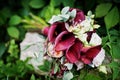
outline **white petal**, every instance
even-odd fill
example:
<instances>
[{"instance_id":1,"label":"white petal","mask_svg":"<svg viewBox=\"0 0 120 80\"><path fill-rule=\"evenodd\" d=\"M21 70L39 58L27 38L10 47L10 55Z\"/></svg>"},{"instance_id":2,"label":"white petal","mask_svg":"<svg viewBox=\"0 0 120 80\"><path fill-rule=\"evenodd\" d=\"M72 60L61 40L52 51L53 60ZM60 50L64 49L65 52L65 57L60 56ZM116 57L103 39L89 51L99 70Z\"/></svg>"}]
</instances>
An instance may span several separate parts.
<instances>
[{"instance_id":1,"label":"white petal","mask_svg":"<svg viewBox=\"0 0 120 80\"><path fill-rule=\"evenodd\" d=\"M73 68L73 64L69 63L67 63L63 65L67 66L68 70L71 70Z\"/></svg>"},{"instance_id":2,"label":"white petal","mask_svg":"<svg viewBox=\"0 0 120 80\"><path fill-rule=\"evenodd\" d=\"M84 67L84 63L80 61L75 63L77 67L77 70L79 70L83 68Z\"/></svg>"},{"instance_id":3,"label":"white petal","mask_svg":"<svg viewBox=\"0 0 120 80\"><path fill-rule=\"evenodd\" d=\"M63 56L63 51L55 51L54 46L54 44L50 43L48 43L48 48L47 52L48 50L47 54L51 57L59 58Z\"/></svg>"},{"instance_id":4,"label":"white petal","mask_svg":"<svg viewBox=\"0 0 120 80\"><path fill-rule=\"evenodd\" d=\"M98 54L93 60L92 62L94 66L95 65L97 67L101 65L105 57L105 50L102 48L100 52Z\"/></svg>"},{"instance_id":5,"label":"white petal","mask_svg":"<svg viewBox=\"0 0 120 80\"><path fill-rule=\"evenodd\" d=\"M101 45L102 41L102 39L95 33L93 33L90 41L89 44L94 46L99 45Z\"/></svg>"},{"instance_id":6,"label":"white petal","mask_svg":"<svg viewBox=\"0 0 120 80\"><path fill-rule=\"evenodd\" d=\"M44 46L45 38L41 35L40 35L37 33L26 33L25 38L20 44L20 48L21 52L20 57L21 60L26 60L27 58L31 58L28 63L33 65L35 69L38 69L38 66L42 64L43 64L43 60L44 50Z\"/></svg>"},{"instance_id":7,"label":"white petal","mask_svg":"<svg viewBox=\"0 0 120 80\"><path fill-rule=\"evenodd\" d=\"M107 71L106 66L101 66L97 69L99 69L99 71L104 73L107 74Z\"/></svg>"}]
</instances>

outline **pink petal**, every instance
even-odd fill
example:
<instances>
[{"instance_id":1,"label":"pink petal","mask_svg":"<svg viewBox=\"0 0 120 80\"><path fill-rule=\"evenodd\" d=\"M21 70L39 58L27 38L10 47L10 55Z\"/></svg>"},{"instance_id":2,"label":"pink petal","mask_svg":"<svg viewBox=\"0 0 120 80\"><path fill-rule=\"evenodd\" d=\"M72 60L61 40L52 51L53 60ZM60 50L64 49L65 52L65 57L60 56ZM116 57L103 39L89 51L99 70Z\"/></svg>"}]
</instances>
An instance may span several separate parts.
<instances>
[{"instance_id":1,"label":"pink petal","mask_svg":"<svg viewBox=\"0 0 120 80\"><path fill-rule=\"evenodd\" d=\"M66 51L66 58L67 58L69 62L74 63L78 62L80 58L80 55L81 49L83 45L80 41L76 40L74 44Z\"/></svg>"},{"instance_id":2,"label":"pink petal","mask_svg":"<svg viewBox=\"0 0 120 80\"><path fill-rule=\"evenodd\" d=\"M45 27L42 31L42 33L46 36L48 36L48 32L50 27Z\"/></svg>"},{"instance_id":3,"label":"pink petal","mask_svg":"<svg viewBox=\"0 0 120 80\"><path fill-rule=\"evenodd\" d=\"M68 31L64 31L63 33L62 31L56 39L55 42L55 50L58 51L64 50L68 48L74 43L75 37L74 38L73 34L69 33L66 32Z\"/></svg>"},{"instance_id":4,"label":"pink petal","mask_svg":"<svg viewBox=\"0 0 120 80\"><path fill-rule=\"evenodd\" d=\"M57 27L56 24L54 24L50 27L48 37L49 41L53 42L55 39L54 35L56 27Z\"/></svg>"}]
</instances>

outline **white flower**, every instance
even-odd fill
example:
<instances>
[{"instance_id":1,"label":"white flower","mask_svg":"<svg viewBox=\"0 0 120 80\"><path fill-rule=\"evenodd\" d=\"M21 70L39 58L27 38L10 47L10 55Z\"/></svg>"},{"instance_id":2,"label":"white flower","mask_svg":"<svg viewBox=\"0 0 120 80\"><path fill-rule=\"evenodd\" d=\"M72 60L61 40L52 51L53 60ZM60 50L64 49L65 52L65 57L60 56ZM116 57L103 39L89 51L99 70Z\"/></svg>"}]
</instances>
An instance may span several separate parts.
<instances>
[{"instance_id":1,"label":"white flower","mask_svg":"<svg viewBox=\"0 0 120 80\"><path fill-rule=\"evenodd\" d=\"M91 22L93 21L90 19L86 19L80 23L81 28L81 32L85 32L84 33L88 31L93 31L93 28Z\"/></svg>"},{"instance_id":2,"label":"white flower","mask_svg":"<svg viewBox=\"0 0 120 80\"><path fill-rule=\"evenodd\" d=\"M102 41L102 39L95 33L93 33L90 41L89 44L94 46L99 45L101 45Z\"/></svg>"},{"instance_id":3,"label":"white flower","mask_svg":"<svg viewBox=\"0 0 120 80\"><path fill-rule=\"evenodd\" d=\"M20 44L20 48L21 52L20 56L20 60L27 60L25 59L30 58L30 61L29 59L28 63L33 65L36 71L37 69L38 71L38 66L42 65L43 63L44 48L44 46L45 38L41 35L40 35L37 33L32 33L28 32L27 34L26 32L25 38Z\"/></svg>"},{"instance_id":4,"label":"white flower","mask_svg":"<svg viewBox=\"0 0 120 80\"><path fill-rule=\"evenodd\" d=\"M102 63L105 57L105 50L102 48L101 50L95 58L93 59L92 64L96 67L100 66Z\"/></svg>"}]
</instances>

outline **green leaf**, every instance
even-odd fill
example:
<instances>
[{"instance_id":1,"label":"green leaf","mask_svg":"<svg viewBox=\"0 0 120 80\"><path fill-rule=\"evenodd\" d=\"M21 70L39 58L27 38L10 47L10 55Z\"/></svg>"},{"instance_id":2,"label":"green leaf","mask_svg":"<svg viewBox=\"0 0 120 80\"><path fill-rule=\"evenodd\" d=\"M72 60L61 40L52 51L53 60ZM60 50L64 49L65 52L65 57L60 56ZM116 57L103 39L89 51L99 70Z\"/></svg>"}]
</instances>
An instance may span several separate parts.
<instances>
[{"instance_id":1,"label":"green leaf","mask_svg":"<svg viewBox=\"0 0 120 80\"><path fill-rule=\"evenodd\" d=\"M31 80L36 80L34 75L33 73L30 79Z\"/></svg>"},{"instance_id":2,"label":"green leaf","mask_svg":"<svg viewBox=\"0 0 120 80\"><path fill-rule=\"evenodd\" d=\"M18 58L18 51L19 53L18 45L16 44L14 39L13 38L10 42L8 52L9 52L11 57Z\"/></svg>"},{"instance_id":3,"label":"green leaf","mask_svg":"<svg viewBox=\"0 0 120 80\"><path fill-rule=\"evenodd\" d=\"M49 61L45 60L44 63L44 65L40 65L39 68L41 70L45 72L49 72L51 65L51 63Z\"/></svg>"},{"instance_id":4,"label":"green leaf","mask_svg":"<svg viewBox=\"0 0 120 80\"><path fill-rule=\"evenodd\" d=\"M4 53L6 49L5 44L4 43L0 43L0 59Z\"/></svg>"},{"instance_id":5,"label":"green leaf","mask_svg":"<svg viewBox=\"0 0 120 80\"><path fill-rule=\"evenodd\" d=\"M118 67L118 70L117 68L113 68L113 80L117 80L115 79L117 78L120 71Z\"/></svg>"},{"instance_id":6,"label":"green leaf","mask_svg":"<svg viewBox=\"0 0 120 80\"><path fill-rule=\"evenodd\" d=\"M112 56L114 58L118 58L119 60L120 56L120 46L116 44L112 44L112 47L111 45L113 53Z\"/></svg>"},{"instance_id":7,"label":"green leaf","mask_svg":"<svg viewBox=\"0 0 120 80\"><path fill-rule=\"evenodd\" d=\"M100 80L102 79L98 76L94 74L87 74L87 75L84 80Z\"/></svg>"},{"instance_id":8,"label":"green leaf","mask_svg":"<svg viewBox=\"0 0 120 80\"><path fill-rule=\"evenodd\" d=\"M44 18L45 18L46 21L49 21L52 16L54 11L53 12L54 8L55 7L49 6L45 6L47 7L44 7L40 13L40 16Z\"/></svg>"},{"instance_id":9,"label":"green leaf","mask_svg":"<svg viewBox=\"0 0 120 80\"><path fill-rule=\"evenodd\" d=\"M119 68L120 67L118 63L116 62L112 62L108 65L112 68L113 72L113 80L115 80L117 78L120 71Z\"/></svg>"},{"instance_id":10,"label":"green leaf","mask_svg":"<svg viewBox=\"0 0 120 80\"><path fill-rule=\"evenodd\" d=\"M76 0L63 0L62 2L64 6L67 6L74 7L74 1Z\"/></svg>"},{"instance_id":11,"label":"green leaf","mask_svg":"<svg viewBox=\"0 0 120 80\"><path fill-rule=\"evenodd\" d=\"M95 10L96 17L102 17L106 15L110 9L111 9L112 5L111 3L101 3L103 4L99 4L96 9L96 12Z\"/></svg>"},{"instance_id":12,"label":"green leaf","mask_svg":"<svg viewBox=\"0 0 120 80\"><path fill-rule=\"evenodd\" d=\"M62 1L60 0L51 0L50 3L50 5L55 6L55 7L60 5Z\"/></svg>"},{"instance_id":13,"label":"green leaf","mask_svg":"<svg viewBox=\"0 0 120 80\"><path fill-rule=\"evenodd\" d=\"M54 73L56 74L59 68L58 64L55 64Z\"/></svg>"},{"instance_id":14,"label":"green leaf","mask_svg":"<svg viewBox=\"0 0 120 80\"><path fill-rule=\"evenodd\" d=\"M17 28L12 26L13 27L9 27L8 26L7 31L10 37L17 38L18 40L19 36L19 30Z\"/></svg>"},{"instance_id":15,"label":"green leaf","mask_svg":"<svg viewBox=\"0 0 120 80\"><path fill-rule=\"evenodd\" d=\"M64 80L70 80L74 77L73 76L72 72L68 71L70 72L64 72L63 79Z\"/></svg>"},{"instance_id":16,"label":"green leaf","mask_svg":"<svg viewBox=\"0 0 120 80\"><path fill-rule=\"evenodd\" d=\"M109 40L107 35L106 37L102 37L102 44L103 46L106 45L107 41Z\"/></svg>"},{"instance_id":17,"label":"green leaf","mask_svg":"<svg viewBox=\"0 0 120 80\"><path fill-rule=\"evenodd\" d=\"M112 10L105 16L104 20L107 28L109 29L115 26L119 21L119 14L118 9L119 8L116 7L112 8Z\"/></svg>"},{"instance_id":18,"label":"green leaf","mask_svg":"<svg viewBox=\"0 0 120 80\"><path fill-rule=\"evenodd\" d=\"M9 24L12 25L18 25L21 21L21 17L20 17L17 15L13 15L10 19Z\"/></svg>"},{"instance_id":19,"label":"green leaf","mask_svg":"<svg viewBox=\"0 0 120 80\"><path fill-rule=\"evenodd\" d=\"M29 4L30 6L31 7L36 9L41 8L45 5L45 4L44 0L31 0Z\"/></svg>"}]
</instances>

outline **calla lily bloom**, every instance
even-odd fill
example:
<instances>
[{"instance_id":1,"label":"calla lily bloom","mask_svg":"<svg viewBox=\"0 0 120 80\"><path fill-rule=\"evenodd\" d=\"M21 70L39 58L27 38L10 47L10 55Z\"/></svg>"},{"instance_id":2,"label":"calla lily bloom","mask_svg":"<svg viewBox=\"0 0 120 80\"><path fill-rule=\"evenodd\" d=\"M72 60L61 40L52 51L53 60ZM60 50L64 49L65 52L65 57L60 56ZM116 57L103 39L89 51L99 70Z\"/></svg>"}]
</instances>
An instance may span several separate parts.
<instances>
[{"instance_id":1,"label":"calla lily bloom","mask_svg":"<svg viewBox=\"0 0 120 80\"><path fill-rule=\"evenodd\" d=\"M81 54L80 55L81 51L81 50L83 46L82 42L80 40L76 39L73 45L66 50L66 58L67 58L69 62L74 63L78 62L80 60Z\"/></svg>"},{"instance_id":2,"label":"calla lily bloom","mask_svg":"<svg viewBox=\"0 0 120 80\"><path fill-rule=\"evenodd\" d=\"M71 8L70 9L71 12L73 9L77 10L76 11L76 15L73 21L74 21L74 24L80 23L81 21L85 20L85 16L83 12L84 11L78 10L80 9Z\"/></svg>"},{"instance_id":3,"label":"calla lily bloom","mask_svg":"<svg viewBox=\"0 0 120 80\"><path fill-rule=\"evenodd\" d=\"M65 50L67 49L74 43L75 39L74 35L73 34L66 31L62 31L64 32L61 32L58 36L55 41L55 49L56 51Z\"/></svg>"},{"instance_id":4,"label":"calla lily bloom","mask_svg":"<svg viewBox=\"0 0 120 80\"><path fill-rule=\"evenodd\" d=\"M95 58L101 50L101 46L93 46L95 47L85 48L87 49L82 49L81 54L81 60L86 64L91 64L93 60L94 56Z\"/></svg>"},{"instance_id":5,"label":"calla lily bloom","mask_svg":"<svg viewBox=\"0 0 120 80\"><path fill-rule=\"evenodd\" d=\"M53 23L50 27L48 34L48 38L50 42L54 42L56 38L61 32L66 30L65 25L63 22L55 22L57 23Z\"/></svg>"}]
</instances>

